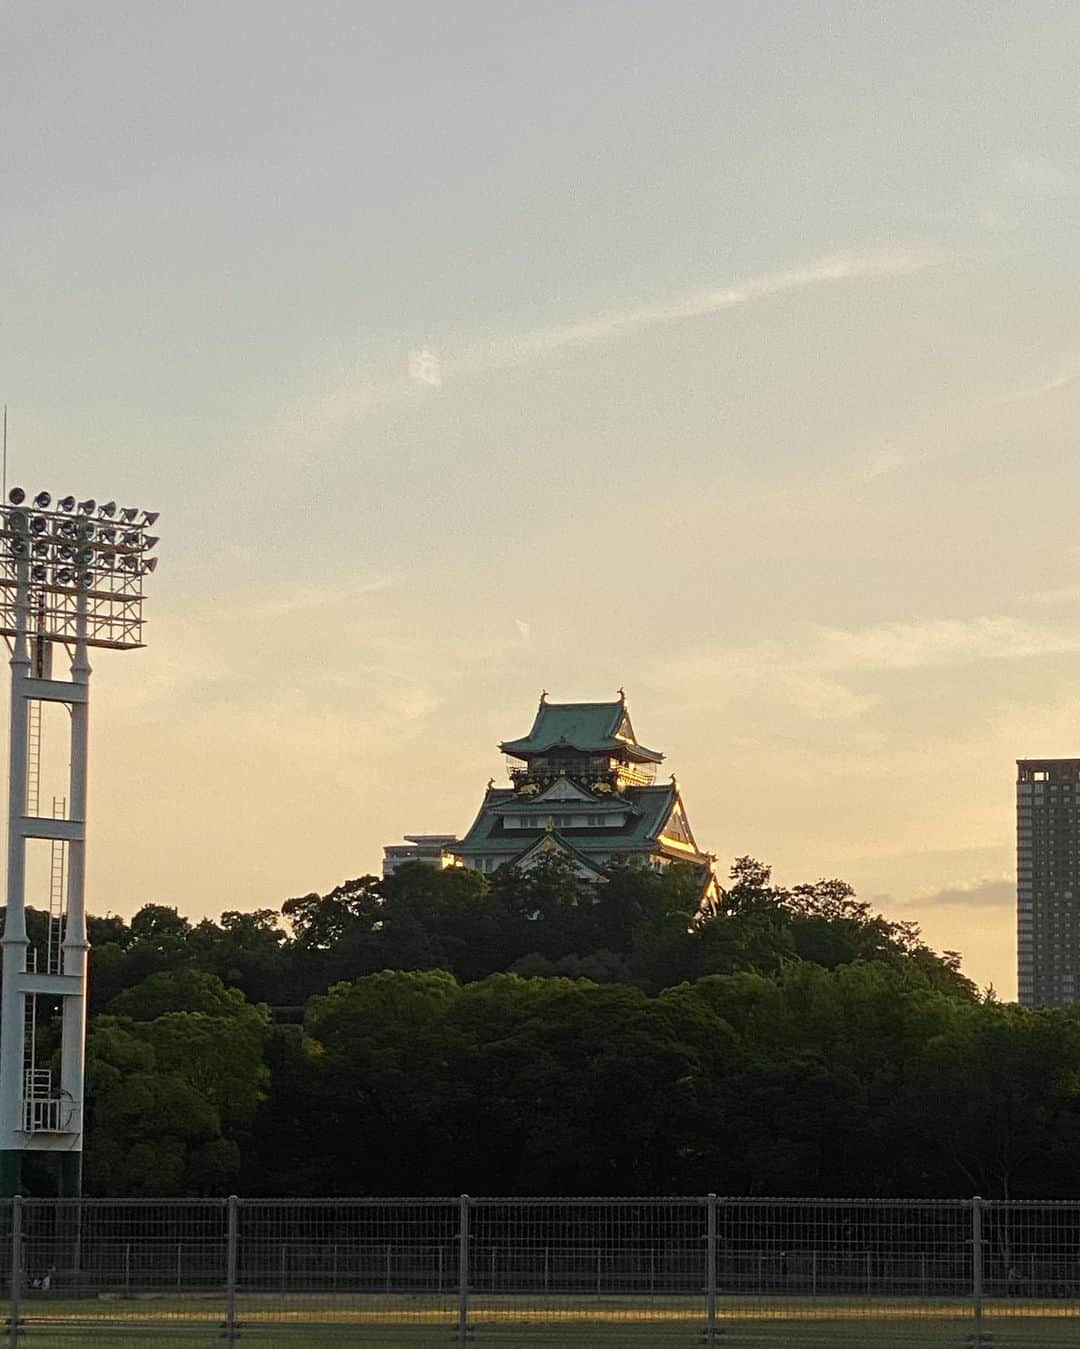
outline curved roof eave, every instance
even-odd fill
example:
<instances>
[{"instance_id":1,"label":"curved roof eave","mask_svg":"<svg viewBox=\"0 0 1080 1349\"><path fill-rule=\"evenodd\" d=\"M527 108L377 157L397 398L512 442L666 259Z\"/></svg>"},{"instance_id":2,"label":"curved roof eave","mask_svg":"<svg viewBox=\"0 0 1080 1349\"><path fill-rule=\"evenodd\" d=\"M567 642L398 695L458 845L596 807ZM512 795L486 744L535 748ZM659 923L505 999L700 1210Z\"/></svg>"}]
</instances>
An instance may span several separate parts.
<instances>
[{"instance_id":1,"label":"curved roof eave","mask_svg":"<svg viewBox=\"0 0 1080 1349\"><path fill-rule=\"evenodd\" d=\"M512 757L524 758L547 754L555 750L566 749L584 753L599 753L624 754L627 758L641 762L661 763L665 756L642 745L610 736L606 740L582 743L562 738L541 743L531 742L529 736L515 741L502 742L499 746L499 751Z\"/></svg>"}]
</instances>

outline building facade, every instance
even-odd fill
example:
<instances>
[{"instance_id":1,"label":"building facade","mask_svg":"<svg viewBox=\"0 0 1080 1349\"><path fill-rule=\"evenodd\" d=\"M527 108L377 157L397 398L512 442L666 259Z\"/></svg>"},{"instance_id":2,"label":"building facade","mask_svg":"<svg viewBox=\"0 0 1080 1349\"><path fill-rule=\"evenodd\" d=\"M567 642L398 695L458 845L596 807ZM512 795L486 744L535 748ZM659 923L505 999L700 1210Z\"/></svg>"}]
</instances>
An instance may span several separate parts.
<instances>
[{"instance_id":1,"label":"building facade","mask_svg":"<svg viewBox=\"0 0 1080 1349\"><path fill-rule=\"evenodd\" d=\"M422 862L437 869L461 866L460 862L451 850L459 841L456 834L420 834L416 835L404 835L405 843L385 845L382 869L383 877L390 876L401 866L409 862Z\"/></svg>"},{"instance_id":2,"label":"building facade","mask_svg":"<svg viewBox=\"0 0 1080 1349\"><path fill-rule=\"evenodd\" d=\"M595 880L612 861L634 861L658 869L680 860L700 868L704 903L716 897L712 857L697 846L676 781L656 784L657 768L665 756L641 744L634 733L624 693L617 700L612 702L552 703L543 694L530 732L522 738L503 742L500 748L509 761L509 788L489 784L476 819L462 840L449 849L468 867L490 874L507 863L526 870L552 854L562 856L580 876Z\"/></svg>"},{"instance_id":3,"label":"building facade","mask_svg":"<svg viewBox=\"0 0 1080 1349\"><path fill-rule=\"evenodd\" d=\"M1080 759L1019 760L1017 764L1017 859L1018 998L1022 1006L1061 1005L1080 1001Z\"/></svg>"}]
</instances>

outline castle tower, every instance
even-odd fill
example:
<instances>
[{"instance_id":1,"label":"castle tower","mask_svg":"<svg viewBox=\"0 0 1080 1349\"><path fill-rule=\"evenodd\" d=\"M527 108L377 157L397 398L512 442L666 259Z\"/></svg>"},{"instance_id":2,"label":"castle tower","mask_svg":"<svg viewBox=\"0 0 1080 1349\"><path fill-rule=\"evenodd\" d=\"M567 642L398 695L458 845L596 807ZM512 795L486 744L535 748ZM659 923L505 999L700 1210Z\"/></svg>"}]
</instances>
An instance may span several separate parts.
<instances>
[{"instance_id":1,"label":"castle tower","mask_svg":"<svg viewBox=\"0 0 1080 1349\"><path fill-rule=\"evenodd\" d=\"M701 868L704 902L716 895L711 855L700 850L694 838L676 781L657 784L655 775L664 755L641 744L635 734L623 691L612 702L551 703L543 693L531 730L525 737L503 742L500 747L509 760L510 787L489 786L476 819L464 838L451 849L466 866L489 874L507 863L526 870L544 858L558 853L584 878L599 879L606 864L631 860L659 870L678 860Z\"/></svg>"}]
</instances>

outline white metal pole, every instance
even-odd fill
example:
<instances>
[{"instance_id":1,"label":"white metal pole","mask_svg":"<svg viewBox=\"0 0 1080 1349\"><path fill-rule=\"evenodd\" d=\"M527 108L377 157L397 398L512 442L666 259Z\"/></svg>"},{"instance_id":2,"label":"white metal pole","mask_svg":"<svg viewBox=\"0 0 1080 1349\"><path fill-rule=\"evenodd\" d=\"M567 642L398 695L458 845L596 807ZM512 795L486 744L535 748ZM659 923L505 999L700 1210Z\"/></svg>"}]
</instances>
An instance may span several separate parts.
<instances>
[{"instance_id":1,"label":"white metal pole","mask_svg":"<svg viewBox=\"0 0 1080 1349\"><path fill-rule=\"evenodd\" d=\"M18 1188L20 1176L24 1039L24 996L18 987L19 977L25 970L28 941L25 917L25 843L24 824L27 784L28 701L23 692L31 668L27 634L29 615L29 587L28 564L24 559L15 561L15 635L12 642L9 748L9 777L6 912L2 945L3 990L0 999L0 1191L10 1193Z\"/></svg>"},{"instance_id":2,"label":"white metal pole","mask_svg":"<svg viewBox=\"0 0 1080 1349\"><path fill-rule=\"evenodd\" d=\"M66 908L63 946L63 973L78 980L71 994L64 997L61 1058L61 1088L67 1098L75 1103L74 1130L70 1151L82 1153L86 1016L86 978L88 945L85 906L85 866L89 721L88 686L91 672L87 642L87 596L80 592L77 602L76 637L71 666L72 682L86 689L86 698L71 705L71 751L69 785L70 821L77 826L78 835L67 843L68 861ZM73 1176L68 1187L79 1191L79 1178Z\"/></svg>"}]
</instances>

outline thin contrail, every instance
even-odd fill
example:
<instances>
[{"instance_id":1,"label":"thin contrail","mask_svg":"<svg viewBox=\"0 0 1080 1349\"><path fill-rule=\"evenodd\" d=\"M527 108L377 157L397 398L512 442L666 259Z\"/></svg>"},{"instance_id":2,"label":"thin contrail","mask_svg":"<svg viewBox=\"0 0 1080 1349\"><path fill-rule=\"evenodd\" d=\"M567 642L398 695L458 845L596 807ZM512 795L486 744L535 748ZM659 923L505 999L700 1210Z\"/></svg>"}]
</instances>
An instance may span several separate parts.
<instances>
[{"instance_id":1,"label":"thin contrail","mask_svg":"<svg viewBox=\"0 0 1080 1349\"><path fill-rule=\"evenodd\" d=\"M909 274L956 259L957 254L927 246L891 246L825 256L802 266L761 274L721 287L680 294L664 300L584 315L558 324L470 343L436 353L427 347L410 354L408 368L399 375L355 373L340 379L322 394L295 402L285 415L287 422L299 421L307 439L325 438L364 414L411 397L437 396L436 389L458 380L530 364L567 350L614 340L653 327L715 314L776 295L835 283Z\"/></svg>"},{"instance_id":2,"label":"thin contrail","mask_svg":"<svg viewBox=\"0 0 1080 1349\"><path fill-rule=\"evenodd\" d=\"M895 247L827 256L804 266L755 276L723 288L700 290L650 304L595 313L565 323L467 346L457 358L444 355L441 362L443 378L517 366L569 347L582 346L631 334L645 328L713 314L774 295L833 282L912 273L940 263L953 256L931 248Z\"/></svg>"}]
</instances>

